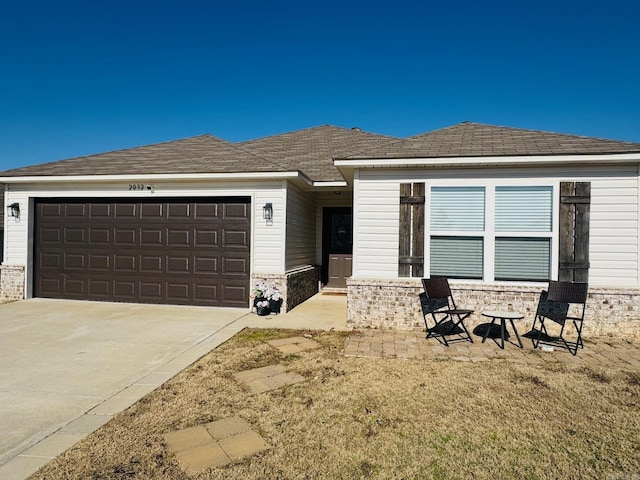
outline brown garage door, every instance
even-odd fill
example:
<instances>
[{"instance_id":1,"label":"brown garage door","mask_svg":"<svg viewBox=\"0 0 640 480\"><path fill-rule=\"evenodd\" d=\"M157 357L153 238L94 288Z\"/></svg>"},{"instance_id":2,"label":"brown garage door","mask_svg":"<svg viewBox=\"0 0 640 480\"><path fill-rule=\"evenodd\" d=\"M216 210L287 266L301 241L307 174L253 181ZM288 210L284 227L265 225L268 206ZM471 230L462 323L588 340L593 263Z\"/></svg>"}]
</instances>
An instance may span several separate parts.
<instances>
[{"instance_id":1,"label":"brown garage door","mask_svg":"<svg viewBox=\"0 0 640 480\"><path fill-rule=\"evenodd\" d=\"M142 201L131 199L106 200L40 199L35 201L34 248L34 295L40 297L142 303L158 303L242 307L248 306L250 275L250 198L226 198L166 199L155 201Z\"/></svg>"}]
</instances>

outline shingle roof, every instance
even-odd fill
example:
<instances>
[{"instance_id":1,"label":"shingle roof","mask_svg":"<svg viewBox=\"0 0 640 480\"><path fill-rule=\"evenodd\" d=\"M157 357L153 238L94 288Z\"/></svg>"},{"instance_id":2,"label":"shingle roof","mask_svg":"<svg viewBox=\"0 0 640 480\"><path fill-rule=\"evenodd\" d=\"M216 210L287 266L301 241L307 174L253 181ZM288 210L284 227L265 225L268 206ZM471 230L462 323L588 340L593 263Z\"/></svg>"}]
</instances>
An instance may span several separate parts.
<instances>
[{"instance_id":1,"label":"shingle roof","mask_svg":"<svg viewBox=\"0 0 640 480\"><path fill-rule=\"evenodd\" d=\"M347 157L351 159L433 158L444 157L509 156L589 154L640 153L640 143L636 143L538 131L488 125L470 122L464 122L457 125L419 135L374 149L367 152Z\"/></svg>"},{"instance_id":2,"label":"shingle roof","mask_svg":"<svg viewBox=\"0 0 640 480\"><path fill-rule=\"evenodd\" d=\"M148 174L209 173L276 172L286 171L283 167L245 151L234 144L217 138L207 134L190 138L94 155L78 157L66 160L19 168L2 172L0 176L52 176L83 175Z\"/></svg>"},{"instance_id":3,"label":"shingle roof","mask_svg":"<svg viewBox=\"0 0 640 480\"><path fill-rule=\"evenodd\" d=\"M289 170L301 170L309 177L315 181L343 181L343 178L333 164L333 157L344 157L383 146L398 139L394 137L365 132L357 128L344 128L328 125L320 126L262 138L238 143L242 148L256 155L276 162Z\"/></svg>"}]
</instances>

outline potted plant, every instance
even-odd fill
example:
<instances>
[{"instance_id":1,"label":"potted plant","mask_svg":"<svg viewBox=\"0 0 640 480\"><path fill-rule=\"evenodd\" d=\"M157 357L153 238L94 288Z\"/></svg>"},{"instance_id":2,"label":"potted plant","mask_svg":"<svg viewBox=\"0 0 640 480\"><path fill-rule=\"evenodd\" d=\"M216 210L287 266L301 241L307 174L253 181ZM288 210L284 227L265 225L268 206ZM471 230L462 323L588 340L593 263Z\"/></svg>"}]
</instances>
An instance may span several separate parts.
<instances>
[{"instance_id":1,"label":"potted plant","mask_svg":"<svg viewBox=\"0 0 640 480\"><path fill-rule=\"evenodd\" d=\"M283 298L277 288L268 285L264 283L258 283L254 288L252 292L253 304L256 309L256 314L263 316L273 313L280 314L281 306L283 302Z\"/></svg>"}]
</instances>

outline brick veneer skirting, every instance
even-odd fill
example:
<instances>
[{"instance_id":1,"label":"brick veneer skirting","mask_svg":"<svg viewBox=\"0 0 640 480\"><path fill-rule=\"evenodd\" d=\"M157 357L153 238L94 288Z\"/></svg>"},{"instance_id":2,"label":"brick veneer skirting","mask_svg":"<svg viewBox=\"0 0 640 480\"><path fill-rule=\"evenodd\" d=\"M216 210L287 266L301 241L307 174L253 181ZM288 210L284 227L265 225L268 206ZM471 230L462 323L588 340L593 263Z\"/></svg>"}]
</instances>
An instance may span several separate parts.
<instances>
[{"instance_id":1,"label":"brick veneer skirting","mask_svg":"<svg viewBox=\"0 0 640 480\"><path fill-rule=\"evenodd\" d=\"M354 327L379 327L401 329L425 328L419 296L423 289L419 279L347 279L348 306L347 311L347 325ZM598 335L614 334L624 336L640 336L640 288L618 288L590 287L583 331L585 334ZM518 326L518 331L527 332L533 321L540 291L546 287L472 284L462 284L451 281L451 287L458 306L475 310L468 325L472 326L489 321L479 313L485 310L506 310L524 313L525 317Z\"/></svg>"},{"instance_id":2,"label":"brick veneer skirting","mask_svg":"<svg viewBox=\"0 0 640 480\"><path fill-rule=\"evenodd\" d=\"M315 266L310 266L290 271L284 274L253 274L253 285L263 282L278 289L284 298L281 313L285 313L314 295L318 293L319 267Z\"/></svg>"},{"instance_id":3,"label":"brick veneer skirting","mask_svg":"<svg viewBox=\"0 0 640 480\"><path fill-rule=\"evenodd\" d=\"M0 303L6 303L23 299L25 278L25 270L23 266L11 265L0 265Z\"/></svg>"}]
</instances>

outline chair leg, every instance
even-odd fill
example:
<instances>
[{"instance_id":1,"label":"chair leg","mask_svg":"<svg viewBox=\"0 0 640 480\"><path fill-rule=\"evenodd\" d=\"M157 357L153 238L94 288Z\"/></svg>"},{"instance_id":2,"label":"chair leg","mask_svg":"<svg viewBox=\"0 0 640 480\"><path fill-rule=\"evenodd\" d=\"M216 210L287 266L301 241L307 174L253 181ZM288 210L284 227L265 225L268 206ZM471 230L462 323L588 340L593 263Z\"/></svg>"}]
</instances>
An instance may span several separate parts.
<instances>
[{"instance_id":1,"label":"chair leg","mask_svg":"<svg viewBox=\"0 0 640 480\"><path fill-rule=\"evenodd\" d=\"M542 333L542 328L544 328L544 324L542 319L541 319L536 315L534 318L534 322L532 326L532 331L534 331L536 326L536 322L540 321L541 329L539 330L538 331L537 338L531 338L534 350L535 349L537 349L540 342L541 335Z\"/></svg>"},{"instance_id":2,"label":"chair leg","mask_svg":"<svg viewBox=\"0 0 640 480\"><path fill-rule=\"evenodd\" d=\"M458 317L459 321L455 324L458 325L465 331L466 337L472 344L473 340L469 332L464 323L464 320L470 315L467 315L463 317L459 315Z\"/></svg>"}]
</instances>

